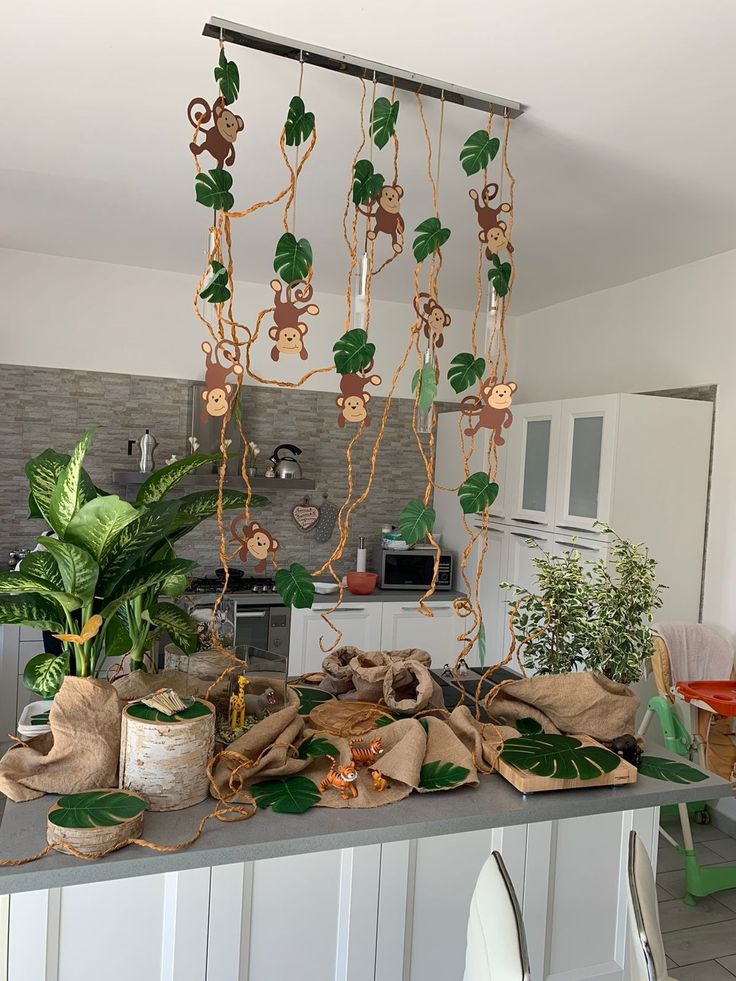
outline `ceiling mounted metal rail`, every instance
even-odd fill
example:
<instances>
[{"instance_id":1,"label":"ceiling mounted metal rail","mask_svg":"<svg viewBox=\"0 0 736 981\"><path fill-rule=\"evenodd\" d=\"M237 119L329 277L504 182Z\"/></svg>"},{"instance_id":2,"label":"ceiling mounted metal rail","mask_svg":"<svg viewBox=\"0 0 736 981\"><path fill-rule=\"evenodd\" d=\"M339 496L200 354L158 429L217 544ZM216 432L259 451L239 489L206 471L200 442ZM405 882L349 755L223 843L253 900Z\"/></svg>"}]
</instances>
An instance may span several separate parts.
<instances>
[{"instance_id":1,"label":"ceiling mounted metal rail","mask_svg":"<svg viewBox=\"0 0 736 981\"><path fill-rule=\"evenodd\" d=\"M213 16L205 25L203 31L204 35L294 60L302 59L306 63L348 75L360 77L412 92L419 92L424 96L466 106L486 112L492 105L494 114L515 118L522 114L526 108L523 104L475 90L467 89L460 86L342 53L338 51L319 47L265 32Z\"/></svg>"}]
</instances>

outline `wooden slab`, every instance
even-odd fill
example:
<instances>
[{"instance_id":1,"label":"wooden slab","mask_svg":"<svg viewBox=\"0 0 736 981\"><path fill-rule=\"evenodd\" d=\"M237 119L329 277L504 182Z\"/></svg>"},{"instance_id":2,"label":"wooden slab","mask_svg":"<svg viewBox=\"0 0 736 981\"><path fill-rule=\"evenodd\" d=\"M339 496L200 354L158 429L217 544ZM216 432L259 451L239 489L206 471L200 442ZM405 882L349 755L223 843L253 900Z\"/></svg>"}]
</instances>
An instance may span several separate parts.
<instances>
[{"instance_id":1,"label":"wooden slab","mask_svg":"<svg viewBox=\"0 0 736 981\"><path fill-rule=\"evenodd\" d=\"M633 765L622 759L616 769L587 780L577 778L569 779L559 779L552 777L540 776L525 770L520 769L499 758L496 765L497 771L518 790L524 794L558 790L576 790L595 787L625 785L637 783L638 771ZM583 745L607 749L589 736L576 735L575 738Z\"/></svg>"}]
</instances>

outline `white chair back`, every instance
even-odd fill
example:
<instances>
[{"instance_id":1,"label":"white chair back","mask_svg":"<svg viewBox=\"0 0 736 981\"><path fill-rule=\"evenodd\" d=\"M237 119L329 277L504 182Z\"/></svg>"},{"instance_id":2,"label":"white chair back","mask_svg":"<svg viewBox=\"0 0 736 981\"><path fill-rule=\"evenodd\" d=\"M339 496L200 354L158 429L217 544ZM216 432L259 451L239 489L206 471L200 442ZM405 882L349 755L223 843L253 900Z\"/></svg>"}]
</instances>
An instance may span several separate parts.
<instances>
[{"instance_id":1,"label":"white chair back","mask_svg":"<svg viewBox=\"0 0 736 981\"><path fill-rule=\"evenodd\" d=\"M628 868L629 902L629 920L631 944L632 981L674 981L668 974L665 951L660 927L655 878L647 852L637 834L632 830L629 837Z\"/></svg>"},{"instance_id":2,"label":"white chair back","mask_svg":"<svg viewBox=\"0 0 736 981\"><path fill-rule=\"evenodd\" d=\"M467 932L466 959L464 981L530 981L531 978L524 927L517 897L501 855L495 850L481 869L471 901Z\"/></svg>"}]
</instances>

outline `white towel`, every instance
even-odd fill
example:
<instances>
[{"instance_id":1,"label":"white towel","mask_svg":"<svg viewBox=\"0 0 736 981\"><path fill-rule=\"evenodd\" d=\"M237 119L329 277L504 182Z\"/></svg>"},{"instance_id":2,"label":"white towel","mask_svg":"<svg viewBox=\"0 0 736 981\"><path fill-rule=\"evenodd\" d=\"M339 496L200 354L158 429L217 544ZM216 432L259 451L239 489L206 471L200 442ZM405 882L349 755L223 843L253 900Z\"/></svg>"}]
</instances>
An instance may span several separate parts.
<instances>
[{"instance_id":1,"label":"white towel","mask_svg":"<svg viewBox=\"0 0 736 981\"><path fill-rule=\"evenodd\" d=\"M663 638L668 650L673 684L682 681L729 680L734 667L734 652L731 644L713 630L701 624L678 622L655 624L654 631Z\"/></svg>"}]
</instances>

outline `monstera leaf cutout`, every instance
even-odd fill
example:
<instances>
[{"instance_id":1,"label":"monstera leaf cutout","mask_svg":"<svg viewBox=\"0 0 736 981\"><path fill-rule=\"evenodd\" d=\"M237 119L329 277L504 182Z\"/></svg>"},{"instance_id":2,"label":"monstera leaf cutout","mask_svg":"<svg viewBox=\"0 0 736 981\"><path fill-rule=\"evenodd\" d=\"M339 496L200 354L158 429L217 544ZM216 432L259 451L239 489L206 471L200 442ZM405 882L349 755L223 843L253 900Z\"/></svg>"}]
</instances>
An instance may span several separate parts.
<instances>
[{"instance_id":1,"label":"monstera leaf cutout","mask_svg":"<svg viewBox=\"0 0 736 981\"><path fill-rule=\"evenodd\" d=\"M263 781L251 785L250 789L259 807L265 808L270 807L275 812L280 813L301 814L319 802L321 798L320 790L313 781L303 776L294 776L286 779Z\"/></svg>"},{"instance_id":2,"label":"monstera leaf cutout","mask_svg":"<svg viewBox=\"0 0 736 981\"><path fill-rule=\"evenodd\" d=\"M486 641L486 634L485 625L482 621L479 627L477 639L478 647L479 659L481 667L484 667L485 663L487 646Z\"/></svg>"},{"instance_id":3,"label":"monstera leaf cutout","mask_svg":"<svg viewBox=\"0 0 736 981\"><path fill-rule=\"evenodd\" d=\"M641 775L678 784L687 784L700 782L708 779L707 775L694 767L682 762L654 756L643 755L638 769Z\"/></svg>"},{"instance_id":4,"label":"monstera leaf cutout","mask_svg":"<svg viewBox=\"0 0 736 981\"><path fill-rule=\"evenodd\" d=\"M277 244L273 267L282 280L286 283L291 283L305 279L308 275L313 263L313 255L311 245L306 238L298 239L291 233L287 232L282 235Z\"/></svg>"},{"instance_id":5,"label":"monstera leaf cutout","mask_svg":"<svg viewBox=\"0 0 736 981\"><path fill-rule=\"evenodd\" d=\"M56 805L48 814L49 822L59 827L79 829L117 826L137 816L147 809L148 803L139 797L124 791L108 790L94 790L80 793L66 795L59 798Z\"/></svg>"},{"instance_id":6,"label":"monstera leaf cutout","mask_svg":"<svg viewBox=\"0 0 736 981\"><path fill-rule=\"evenodd\" d=\"M305 739L299 747L298 754L300 759L317 758L329 755L339 758L339 750L331 743L326 739L316 736L310 736Z\"/></svg>"},{"instance_id":7,"label":"monstera leaf cutout","mask_svg":"<svg viewBox=\"0 0 736 981\"><path fill-rule=\"evenodd\" d=\"M460 152L460 161L466 174L471 176L486 168L495 158L501 145L499 139L489 135L486 130L477 130L469 136Z\"/></svg>"},{"instance_id":8,"label":"monstera leaf cutout","mask_svg":"<svg viewBox=\"0 0 736 981\"><path fill-rule=\"evenodd\" d=\"M419 263L423 262L426 258L445 244L451 235L451 230L442 227L439 218L432 217L425 220L417 226L415 230L418 234L413 243L413 251L415 259Z\"/></svg>"},{"instance_id":9,"label":"monstera leaf cutout","mask_svg":"<svg viewBox=\"0 0 736 981\"><path fill-rule=\"evenodd\" d=\"M228 287L228 275L227 270L224 265L212 259L210 264L210 268L199 295L202 300L212 303L222 303L230 299L231 293Z\"/></svg>"},{"instance_id":10,"label":"monstera leaf cutout","mask_svg":"<svg viewBox=\"0 0 736 981\"><path fill-rule=\"evenodd\" d=\"M68 661L67 656L44 653L40 653L29 660L23 672L23 681L26 688L45 699L50 699L58 692L62 682L68 671Z\"/></svg>"},{"instance_id":11,"label":"monstera leaf cutout","mask_svg":"<svg viewBox=\"0 0 736 981\"><path fill-rule=\"evenodd\" d=\"M517 720L515 724L517 731L525 735L536 735L544 732L543 728L537 720L530 717L525 717Z\"/></svg>"},{"instance_id":12,"label":"monstera leaf cutout","mask_svg":"<svg viewBox=\"0 0 736 981\"><path fill-rule=\"evenodd\" d=\"M486 472L476 472L468 477L459 488L458 495L462 509L465 514L479 513L492 505L498 494L499 488L497 484L491 481Z\"/></svg>"},{"instance_id":13,"label":"monstera leaf cutout","mask_svg":"<svg viewBox=\"0 0 736 981\"><path fill-rule=\"evenodd\" d=\"M339 374L351 374L366 370L371 364L375 354L375 345L368 341L366 331L359 329L353 329L342 334L333 347L335 366Z\"/></svg>"},{"instance_id":14,"label":"monstera leaf cutout","mask_svg":"<svg viewBox=\"0 0 736 981\"><path fill-rule=\"evenodd\" d=\"M450 789L456 786L464 780L470 772L467 768L438 760L424 764L421 768L420 775L420 787L424 789L433 790Z\"/></svg>"},{"instance_id":15,"label":"monstera leaf cutout","mask_svg":"<svg viewBox=\"0 0 736 981\"><path fill-rule=\"evenodd\" d=\"M488 270L488 279L498 296L506 296L509 291L512 271L512 267L510 262L502 262L496 253L492 253L491 258L492 265Z\"/></svg>"},{"instance_id":16,"label":"monstera leaf cutout","mask_svg":"<svg viewBox=\"0 0 736 981\"><path fill-rule=\"evenodd\" d=\"M300 96L296 95L291 99L285 125L285 143L290 146L298 146L312 134L315 124L315 117L313 112L306 112L304 103Z\"/></svg>"},{"instance_id":17,"label":"monstera leaf cutout","mask_svg":"<svg viewBox=\"0 0 736 981\"><path fill-rule=\"evenodd\" d=\"M196 200L207 208L217 210L230 211L234 204L234 198L230 191L233 181L231 174L226 170L218 168L197 174L195 178L195 188Z\"/></svg>"},{"instance_id":18,"label":"monstera leaf cutout","mask_svg":"<svg viewBox=\"0 0 736 981\"><path fill-rule=\"evenodd\" d=\"M300 715L307 716L315 707L323 702L333 700L334 696L320 689L307 686L297 685L289 685L297 694L300 700L299 711Z\"/></svg>"},{"instance_id":19,"label":"monstera leaf cutout","mask_svg":"<svg viewBox=\"0 0 736 981\"><path fill-rule=\"evenodd\" d=\"M299 609L308 609L312 607L315 591L314 584L306 568L298 563L292 563L288 569L279 569L275 575L275 584L278 592L286 605Z\"/></svg>"},{"instance_id":20,"label":"monstera leaf cutout","mask_svg":"<svg viewBox=\"0 0 736 981\"><path fill-rule=\"evenodd\" d=\"M403 538L410 546L424 539L433 529L436 515L435 509L424 505L420 499L413 499L402 510L399 520L399 527Z\"/></svg>"},{"instance_id":21,"label":"monstera leaf cutout","mask_svg":"<svg viewBox=\"0 0 736 981\"><path fill-rule=\"evenodd\" d=\"M486 364L485 359L479 357L475 358L472 353L460 353L453 358L447 376L454 391L458 394L472 386L482 378L485 372Z\"/></svg>"},{"instance_id":22,"label":"monstera leaf cutout","mask_svg":"<svg viewBox=\"0 0 736 981\"><path fill-rule=\"evenodd\" d=\"M565 780L573 779L590 780L611 772L619 766L621 761L617 755L599 746L583 745L581 741L571 736L552 734L531 734L504 741L501 756L504 761L520 770L542 777Z\"/></svg>"},{"instance_id":23,"label":"monstera leaf cutout","mask_svg":"<svg viewBox=\"0 0 736 981\"><path fill-rule=\"evenodd\" d=\"M428 412L431 408L437 395L438 390L435 366L431 363L425 363L420 370L415 373L412 380L412 392L416 392L419 387L418 401L418 405L421 411Z\"/></svg>"},{"instance_id":24,"label":"monstera leaf cutout","mask_svg":"<svg viewBox=\"0 0 736 981\"><path fill-rule=\"evenodd\" d=\"M375 173L373 165L368 159L362 159L357 161L354 168L352 194L352 200L355 205L365 204L378 196L384 184L384 177L379 173Z\"/></svg>"},{"instance_id":25,"label":"monstera leaf cutout","mask_svg":"<svg viewBox=\"0 0 736 981\"><path fill-rule=\"evenodd\" d=\"M381 728L392 724L397 720L392 717L387 715L383 715L375 719L374 724L375 728Z\"/></svg>"},{"instance_id":26,"label":"monstera leaf cutout","mask_svg":"<svg viewBox=\"0 0 736 981\"><path fill-rule=\"evenodd\" d=\"M127 711L130 716L141 720L161 723L187 721L205 716L211 713L211 709L202 702L194 700L191 704L181 711L170 716L140 702L136 702L128 707Z\"/></svg>"},{"instance_id":27,"label":"monstera leaf cutout","mask_svg":"<svg viewBox=\"0 0 736 981\"><path fill-rule=\"evenodd\" d=\"M240 80L238 67L236 63L227 59L224 50L221 49L218 64L214 70L214 78L218 83L221 94L226 104L230 105L238 98Z\"/></svg>"},{"instance_id":28,"label":"monstera leaf cutout","mask_svg":"<svg viewBox=\"0 0 736 981\"><path fill-rule=\"evenodd\" d=\"M394 134L400 106L398 101L392 103L388 98L380 97L374 103L371 114L370 127L370 135L377 146L381 149L385 147L389 140Z\"/></svg>"}]
</instances>

